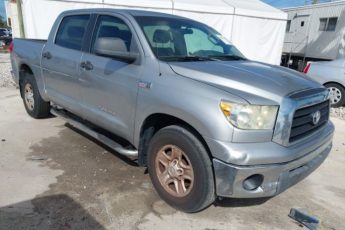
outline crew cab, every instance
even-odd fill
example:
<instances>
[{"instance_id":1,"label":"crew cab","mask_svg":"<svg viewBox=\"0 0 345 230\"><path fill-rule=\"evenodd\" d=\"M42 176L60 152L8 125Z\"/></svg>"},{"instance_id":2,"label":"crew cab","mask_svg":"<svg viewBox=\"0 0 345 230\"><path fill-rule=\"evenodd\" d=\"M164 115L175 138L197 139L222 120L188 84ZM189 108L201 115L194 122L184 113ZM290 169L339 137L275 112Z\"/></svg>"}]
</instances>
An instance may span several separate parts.
<instances>
[{"instance_id":1,"label":"crew cab","mask_svg":"<svg viewBox=\"0 0 345 230\"><path fill-rule=\"evenodd\" d=\"M48 40L14 39L11 56L14 79L19 86L27 114L35 118L45 118L51 113L64 119L72 125L124 155L137 159L140 166L147 167L153 185L162 199L175 208L187 212L197 212L209 206L218 197L247 198L275 196L303 179L318 167L326 158L331 150L334 127L329 119L330 102L328 90L318 83L299 73L285 68L249 60L230 42L212 28L201 23L185 18L167 14L146 11L105 9L83 9L64 12L58 17L51 30Z\"/></svg>"}]
</instances>

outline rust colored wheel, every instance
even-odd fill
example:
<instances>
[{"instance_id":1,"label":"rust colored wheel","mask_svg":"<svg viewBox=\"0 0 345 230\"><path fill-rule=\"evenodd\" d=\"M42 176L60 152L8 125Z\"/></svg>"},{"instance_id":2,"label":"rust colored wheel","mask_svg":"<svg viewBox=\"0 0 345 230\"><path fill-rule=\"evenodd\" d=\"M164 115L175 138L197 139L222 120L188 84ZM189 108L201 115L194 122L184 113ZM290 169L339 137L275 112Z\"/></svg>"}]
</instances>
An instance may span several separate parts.
<instances>
[{"instance_id":1,"label":"rust colored wheel","mask_svg":"<svg viewBox=\"0 0 345 230\"><path fill-rule=\"evenodd\" d=\"M193 168L189 159L187 155L178 147L174 145L165 145L160 149L156 155L155 165L156 169L157 176L162 186L167 192L173 196L178 197L183 197L189 194L193 187L194 177L194 173Z\"/></svg>"},{"instance_id":2,"label":"rust colored wheel","mask_svg":"<svg viewBox=\"0 0 345 230\"><path fill-rule=\"evenodd\" d=\"M147 164L150 177L155 188L160 197L170 205L175 208L185 212L197 212L209 206L215 199L215 191L214 178L211 160L203 144L194 132L188 128L176 125L172 125L163 128L156 132L150 141L148 152Z\"/></svg>"}]
</instances>

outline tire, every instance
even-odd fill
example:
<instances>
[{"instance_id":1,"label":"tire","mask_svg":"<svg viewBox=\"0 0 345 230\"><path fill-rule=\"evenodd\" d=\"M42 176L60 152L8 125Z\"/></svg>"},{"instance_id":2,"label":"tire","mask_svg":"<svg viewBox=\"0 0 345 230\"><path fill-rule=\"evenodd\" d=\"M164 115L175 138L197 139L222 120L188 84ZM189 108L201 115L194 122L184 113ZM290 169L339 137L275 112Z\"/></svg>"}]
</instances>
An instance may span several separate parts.
<instances>
[{"instance_id":1,"label":"tire","mask_svg":"<svg viewBox=\"0 0 345 230\"><path fill-rule=\"evenodd\" d=\"M215 201L215 187L213 171L211 161L206 149L196 136L186 128L180 126L172 125L159 130L151 139L148 149L148 171L154 187L161 198L171 206L179 210L190 213L199 211L207 207ZM176 189L174 180L178 182L178 189ZM183 191L183 184L185 189ZM163 180L168 182L164 183ZM168 184L165 186L162 184ZM186 178L183 180L179 179Z\"/></svg>"},{"instance_id":2,"label":"tire","mask_svg":"<svg viewBox=\"0 0 345 230\"><path fill-rule=\"evenodd\" d=\"M38 90L38 88L35 80L33 75L29 73L25 73L24 78L20 85L21 94L23 99L25 109L30 116L34 118L45 118L49 116L50 112L50 103L43 100Z\"/></svg>"},{"instance_id":3,"label":"tire","mask_svg":"<svg viewBox=\"0 0 345 230\"><path fill-rule=\"evenodd\" d=\"M333 108L337 108L343 106L345 103L345 91L344 87L336 83L328 83L330 84L325 84L325 87L327 87L331 94L330 98L331 104L331 105Z\"/></svg>"}]
</instances>

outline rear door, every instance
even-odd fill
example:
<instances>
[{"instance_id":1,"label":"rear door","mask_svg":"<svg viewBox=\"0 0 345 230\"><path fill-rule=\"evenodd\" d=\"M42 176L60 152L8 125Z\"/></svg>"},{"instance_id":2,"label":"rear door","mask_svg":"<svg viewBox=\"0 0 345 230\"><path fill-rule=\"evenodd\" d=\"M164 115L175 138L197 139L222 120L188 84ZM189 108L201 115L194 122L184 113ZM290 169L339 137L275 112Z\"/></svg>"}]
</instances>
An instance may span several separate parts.
<instances>
[{"instance_id":1,"label":"rear door","mask_svg":"<svg viewBox=\"0 0 345 230\"><path fill-rule=\"evenodd\" d=\"M80 60L82 55L82 48L88 26L91 16L88 14L81 14L79 15L71 15L63 17L57 29L55 37L50 37L46 46L43 51L42 58L42 64L43 74L45 78L46 89L48 94L52 101L77 114L82 114L80 104L82 99L80 92L80 85L78 81L79 75L80 74L79 69Z\"/></svg>"},{"instance_id":2,"label":"rear door","mask_svg":"<svg viewBox=\"0 0 345 230\"><path fill-rule=\"evenodd\" d=\"M128 51L139 53L138 41L129 22L122 16L117 17L109 15L99 15L96 22L90 46L89 52L84 53L82 58L81 63L88 63L88 68L81 68L81 73L80 77L85 114L88 120L128 140L132 138L134 126L135 112L139 81L143 72L143 65L137 62L129 64L123 61L112 58L94 55L93 47L97 39L102 37L117 38L121 39L125 42Z\"/></svg>"}]
</instances>

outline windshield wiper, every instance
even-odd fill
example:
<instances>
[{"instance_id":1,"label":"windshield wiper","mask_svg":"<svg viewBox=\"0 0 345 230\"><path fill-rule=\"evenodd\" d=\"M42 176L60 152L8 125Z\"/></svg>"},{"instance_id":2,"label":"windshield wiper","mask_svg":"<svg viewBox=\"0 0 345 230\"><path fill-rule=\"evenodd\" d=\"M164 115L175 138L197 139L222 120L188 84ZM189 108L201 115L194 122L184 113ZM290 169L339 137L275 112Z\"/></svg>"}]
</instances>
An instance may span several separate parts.
<instances>
[{"instance_id":1,"label":"windshield wiper","mask_svg":"<svg viewBox=\"0 0 345 230\"><path fill-rule=\"evenodd\" d=\"M213 59L222 60L247 60L246 58L236 55L209 55L208 57Z\"/></svg>"},{"instance_id":2,"label":"windshield wiper","mask_svg":"<svg viewBox=\"0 0 345 230\"><path fill-rule=\"evenodd\" d=\"M161 58L165 60L166 61L215 61L215 59L210 57L211 56L159 56L159 58Z\"/></svg>"}]
</instances>

